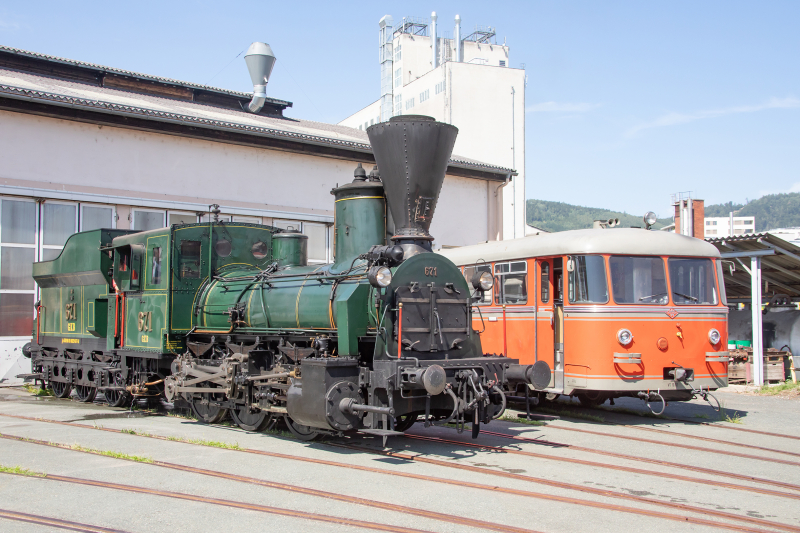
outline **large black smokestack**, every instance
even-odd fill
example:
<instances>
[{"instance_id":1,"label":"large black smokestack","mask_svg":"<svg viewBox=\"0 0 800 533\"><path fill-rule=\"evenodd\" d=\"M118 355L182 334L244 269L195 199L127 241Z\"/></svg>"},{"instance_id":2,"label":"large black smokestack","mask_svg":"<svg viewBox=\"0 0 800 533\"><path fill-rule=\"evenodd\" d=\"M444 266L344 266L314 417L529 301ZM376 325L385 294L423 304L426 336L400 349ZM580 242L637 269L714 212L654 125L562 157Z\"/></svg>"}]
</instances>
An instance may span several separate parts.
<instances>
[{"instance_id":1,"label":"large black smokestack","mask_svg":"<svg viewBox=\"0 0 800 533\"><path fill-rule=\"evenodd\" d=\"M394 117L388 122L379 123L366 129L383 183L387 201L396 229L392 240L410 252L425 250L430 251L433 238L428 232L458 131L454 126L436 121L429 116L406 115Z\"/></svg>"}]
</instances>

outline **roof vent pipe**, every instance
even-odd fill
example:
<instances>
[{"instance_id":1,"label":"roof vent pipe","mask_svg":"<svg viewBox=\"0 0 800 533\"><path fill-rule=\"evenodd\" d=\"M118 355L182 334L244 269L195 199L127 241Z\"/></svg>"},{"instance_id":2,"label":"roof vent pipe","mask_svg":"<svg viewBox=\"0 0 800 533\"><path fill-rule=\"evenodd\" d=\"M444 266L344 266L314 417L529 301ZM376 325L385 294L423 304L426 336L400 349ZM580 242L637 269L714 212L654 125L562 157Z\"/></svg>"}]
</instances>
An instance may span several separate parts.
<instances>
[{"instance_id":1,"label":"roof vent pipe","mask_svg":"<svg viewBox=\"0 0 800 533\"><path fill-rule=\"evenodd\" d=\"M246 63L254 86L254 92L253 97L246 109L252 113L258 113L262 108L267 97L266 92L266 87L276 60L271 48L268 44L260 42L254 42L249 47L244 57Z\"/></svg>"},{"instance_id":2,"label":"roof vent pipe","mask_svg":"<svg viewBox=\"0 0 800 533\"><path fill-rule=\"evenodd\" d=\"M456 62L462 62L462 54L461 31L461 17L457 14L455 17L454 45L455 46Z\"/></svg>"},{"instance_id":3,"label":"roof vent pipe","mask_svg":"<svg viewBox=\"0 0 800 533\"><path fill-rule=\"evenodd\" d=\"M436 12L432 12L431 16L432 24L431 22L432 56L432 68L434 69L438 67L439 63L438 45L437 26L436 22L438 18Z\"/></svg>"}]
</instances>

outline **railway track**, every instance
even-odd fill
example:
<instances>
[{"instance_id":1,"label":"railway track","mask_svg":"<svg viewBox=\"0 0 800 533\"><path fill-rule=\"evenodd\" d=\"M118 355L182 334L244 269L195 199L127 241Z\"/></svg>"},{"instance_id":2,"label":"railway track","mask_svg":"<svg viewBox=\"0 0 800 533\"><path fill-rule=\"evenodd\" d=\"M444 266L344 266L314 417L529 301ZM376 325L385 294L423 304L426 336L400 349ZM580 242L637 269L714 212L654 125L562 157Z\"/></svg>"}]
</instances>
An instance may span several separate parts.
<instances>
[{"instance_id":1,"label":"railway track","mask_svg":"<svg viewBox=\"0 0 800 533\"><path fill-rule=\"evenodd\" d=\"M681 503L666 501L609 490L505 472L469 465L455 464L451 461L446 461L397 452L370 449L366 447L331 443L329 446L391 457L404 460L421 462L509 479L514 479L578 492L667 508L671 512L662 512L570 497L535 492L498 486L396 471L293 455L245 448L236 449L232 451L356 470L404 478L520 496L610 510L686 523L703 525L736 531L764 531L764 528L800 533L800 527L755 517L734 514L710 508L698 507ZM109 432L131 434L116 429L16 415L0 414L0 416ZM680 515L675 512L694 513L749 525L729 524L703 518ZM168 441L176 439L165 436L133 433L135 436ZM184 443L199 446L203 444Z\"/></svg>"},{"instance_id":2,"label":"railway track","mask_svg":"<svg viewBox=\"0 0 800 533\"><path fill-rule=\"evenodd\" d=\"M442 521L453 524L511 533L538 533L531 530L448 514L373 500L315 489L222 472L161 461L154 460L142 464L235 481L280 490L297 493L394 512ZM95 455L102 455L97 450L83 449L75 449L68 445L35 439L0 434L0 438L4 439L57 448ZM131 460L123 458L115 457L116 459Z\"/></svg>"},{"instance_id":3,"label":"railway track","mask_svg":"<svg viewBox=\"0 0 800 533\"><path fill-rule=\"evenodd\" d=\"M596 454L634 461L643 462L685 470L689 470L706 474L770 485L797 491L800 491L800 485L771 480L748 475L723 471L679 463L624 454L551 441L508 434L481 429L481 434L533 444L559 448L566 448L577 451ZM406 433L406 437L435 438L422 435ZM663 444L659 441L636 439L629 439L658 444ZM461 443L465 445L474 445L471 443L460 441L451 441ZM695 447L688 447L687 449L698 449ZM510 449L508 453L513 453ZM678 445L674 446L683 447Z\"/></svg>"},{"instance_id":4,"label":"railway track","mask_svg":"<svg viewBox=\"0 0 800 533\"><path fill-rule=\"evenodd\" d=\"M394 533L432 533L425 530L351 519L269 506L216 498L206 497L171 491L167 491L131 485L49 474L31 479L55 481L73 484L158 496L240 509L256 511L272 514L361 528ZM6 475L19 476L22 474L2 473Z\"/></svg>"},{"instance_id":5,"label":"railway track","mask_svg":"<svg viewBox=\"0 0 800 533\"><path fill-rule=\"evenodd\" d=\"M681 433L653 428L649 428L631 425L618 425L618 427L623 427L637 430L653 432L674 437L680 437L698 440L740 448L752 449L772 453L800 457L800 453L781 450L759 446ZM694 447L650 439L646 439L628 436L618 435L612 433L596 431L580 428L571 428L552 424L549 424L545 427L552 429L582 433L621 439L652 443L661 445L678 447L697 450L725 455L734 455L745 456L736 452L729 452L708 448ZM784 462L779 460L775 461L771 458L760 456L747 455L744 457L774 462ZM792 463L788 463L800 466L800 463Z\"/></svg>"},{"instance_id":6,"label":"railway track","mask_svg":"<svg viewBox=\"0 0 800 533\"><path fill-rule=\"evenodd\" d=\"M406 433L406 437L421 441L433 442L447 444L455 444L463 447L489 450L496 453L505 453L555 461L633 473L707 485L711 484L720 487L750 492L755 492L771 496L800 500L800 494L794 494L767 489L724 482L704 480L694 477L662 472L656 472L632 467L602 463L573 458L559 457L527 451L504 448L481 444L475 444L458 440L454 440ZM791 484L784 484L780 482L758 478L751 478L747 475L746 480L776 485L783 487L787 485L793 490L800 491L800 486ZM683 465L657 460L648 460L646 462L659 465L683 468ZM599 450L595 453L628 459L634 457L610 452L606 453ZM577 446L572 449L581 449ZM729 474L733 477L737 474Z\"/></svg>"},{"instance_id":7,"label":"railway track","mask_svg":"<svg viewBox=\"0 0 800 533\"><path fill-rule=\"evenodd\" d=\"M126 533L125 531L86 524L41 515L37 515L2 509L0 509L0 519L4 519L36 524L42 526L48 526L71 531L75 531L89 533Z\"/></svg>"}]
</instances>

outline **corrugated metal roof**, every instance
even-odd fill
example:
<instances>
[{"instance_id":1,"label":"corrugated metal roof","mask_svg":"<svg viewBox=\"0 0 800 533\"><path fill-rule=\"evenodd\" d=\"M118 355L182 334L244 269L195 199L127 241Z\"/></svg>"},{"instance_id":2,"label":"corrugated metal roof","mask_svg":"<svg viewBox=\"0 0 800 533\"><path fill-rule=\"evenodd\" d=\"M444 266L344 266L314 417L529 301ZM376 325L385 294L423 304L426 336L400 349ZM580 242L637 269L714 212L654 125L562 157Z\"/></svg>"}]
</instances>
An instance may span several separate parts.
<instances>
[{"instance_id":1,"label":"corrugated metal roof","mask_svg":"<svg viewBox=\"0 0 800 533\"><path fill-rule=\"evenodd\" d=\"M747 234L705 239L717 248L723 256L731 253L742 254L742 257L733 257L725 258L724 274L726 290L729 297L747 299L751 297L751 277L747 269L751 267L747 252L758 253L761 257L763 287L762 293L766 299L779 294L785 294L795 299L800 299L800 247L767 232L755 234Z\"/></svg>"},{"instance_id":2,"label":"corrugated metal roof","mask_svg":"<svg viewBox=\"0 0 800 533\"><path fill-rule=\"evenodd\" d=\"M39 53L0 45L0 51L10 53L21 56L39 59L51 62L97 70L103 72L138 78L145 80L219 93L244 98L251 98L252 94L243 92L230 90L217 87L178 80L131 71L112 67ZM272 98L267 98L268 101L287 106L291 106L291 102L281 100Z\"/></svg>"},{"instance_id":3,"label":"corrugated metal roof","mask_svg":"<svg viewBox=\"0 0 800 533\"><path fill-rule=\"evenodd\" d=\"M127 91L115 88L90 85L78 82L0 68L0 95L10 98L30 100L54 105L87 109L111 114L133 116L157 121L178 123L268 137L290 139L310 144L342 147L365 153L372 153L366 132L350 127L303 120L253 114L238 110L213 106L198 102L178 100L164 97ZM513 170L487 164L453 154L450 165L462 168L475 169L496 174L516 174Z\"/></svg>"}]
</instances>

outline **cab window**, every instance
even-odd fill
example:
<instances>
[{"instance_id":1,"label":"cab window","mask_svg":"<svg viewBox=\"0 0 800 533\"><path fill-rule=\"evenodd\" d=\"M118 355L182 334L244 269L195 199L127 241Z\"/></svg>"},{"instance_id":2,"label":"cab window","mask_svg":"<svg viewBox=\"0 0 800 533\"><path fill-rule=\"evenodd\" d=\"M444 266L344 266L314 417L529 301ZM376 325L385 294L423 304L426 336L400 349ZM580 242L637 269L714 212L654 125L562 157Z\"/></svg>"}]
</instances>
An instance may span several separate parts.
<instances>
[{"instance_id":1,"label":"cab window","mask_svg":"<svg viewBox=\"0 0 800 533\"><path fill-rule=\"evenodd\" d=\"M711 259L687 258L671 258L668 260L670 281L673 302L677 305L698 305L703 304L716 305L718 301L716 286L714 275L715 270Z\"/></svg>"},{"instance_id":2,"label":"cab window","mask_svg":"<svg viewBox=\"0 0 800 533\"><path fill-rule=\"evenodd\" d=\"M464 268L464 276L471 291L473 291L472 280L473 276L477 273L487 272L491 274L491 266L486 264L466 266ZM492 295L492 291L490 290L484 292L480 299L474 305L487 305L491 304ZM479 290L476 295L477 296L481 295Z\"/></svg>"},{"instance_id":3,"label":"cab window","mask_svg":"<svg viewBox=\"0 0 800 533\"><path fill-rule=\"evenodd\" d=\"M650 304L667 305L669 301L666 280L664 262L661 257L611 256L609 260L609 267L611 275L612 289L614 300L616 304Z\"/></svg>"},{"instance_id":4,"label":"cab window","mask_svg":"<svg viewBox=\"0 0 800 533\"><path fill-rule=\"evenodd\" d=\"M181 241L180 246L180 256L179 271L182 279L195 279L200 277L200 263L201 245L200 241Z\"/></svg>"},{"instance_id":5,"label":"cab window","mask_svg":"<svg viewBox=\"0 0 800 533\"><path fill-rule=\"evenodd\" d=\"M522 304L527 303L527 264L524 260L515 262L497 263L494 268L496 281L495 302L497 305L508 304Z\"/></svg>"},{"instance_id":6,"label":"cab window","mask_svg":"<svg viewBox=\"0 0 800 533\"><path fill-rule=\"evenodd\" d=\"M569 256L567 265L568 275L568 296L570 303L607 303L609 299L604 257L596 255Z\"/></svg>"}]
</instances>

